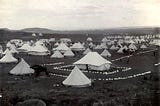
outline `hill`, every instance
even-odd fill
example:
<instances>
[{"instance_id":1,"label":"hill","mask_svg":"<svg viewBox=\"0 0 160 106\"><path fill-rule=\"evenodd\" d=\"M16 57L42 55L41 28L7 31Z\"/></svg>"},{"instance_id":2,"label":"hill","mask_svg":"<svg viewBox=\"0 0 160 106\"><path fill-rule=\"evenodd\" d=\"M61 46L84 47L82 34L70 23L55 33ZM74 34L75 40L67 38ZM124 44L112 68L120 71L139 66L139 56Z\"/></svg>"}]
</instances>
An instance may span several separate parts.
<instances>
[{"instance_id":1,"label":"hill","mask_svg":"<svg viewBox=\"0 0 160 106\"><path fill-rule=\"evenodd\" d=\"M107 34L105 33L114 34L126 33L135 34L149 34L156 33L154 32L160 33L160 27L135 27L131 28L125 27L121 27L123 28L117 28L107 29L103 29L87 30L78 30L64 31L66 30L62 31L55 30L44 28L30 28L22 29L21 31L25 32L34 33L40 33L55 34L55 33L62 34Z\"/></svg>"}]
</instances>

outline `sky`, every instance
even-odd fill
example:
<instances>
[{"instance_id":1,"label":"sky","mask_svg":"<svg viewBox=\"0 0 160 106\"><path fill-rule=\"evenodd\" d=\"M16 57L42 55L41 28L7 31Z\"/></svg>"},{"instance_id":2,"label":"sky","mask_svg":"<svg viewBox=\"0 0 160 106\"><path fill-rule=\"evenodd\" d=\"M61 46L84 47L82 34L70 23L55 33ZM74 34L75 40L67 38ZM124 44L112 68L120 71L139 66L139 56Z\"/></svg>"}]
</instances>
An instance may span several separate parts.
<instances>
[{"instance_id":1,"label":"sky","mask_svg":"<svg viewBox=\"0 0 160 106\"><path fill-rule=\"evenodd\" d=\"M0 0L0 28L21 29L25 28L36 27L49 28L55 30L75 30L96 29L102 29L120 27L124 27L147 26L160 26L160 0Z\"/></svg>"}]
</instances>

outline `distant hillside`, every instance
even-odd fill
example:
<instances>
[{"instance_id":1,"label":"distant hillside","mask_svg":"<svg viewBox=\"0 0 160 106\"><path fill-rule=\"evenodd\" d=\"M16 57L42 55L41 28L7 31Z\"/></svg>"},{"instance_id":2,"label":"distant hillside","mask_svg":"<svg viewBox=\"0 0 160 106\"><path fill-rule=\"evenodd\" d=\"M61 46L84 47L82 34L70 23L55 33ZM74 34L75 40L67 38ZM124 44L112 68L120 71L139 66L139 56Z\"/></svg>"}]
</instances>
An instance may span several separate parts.
<instances>
[{"instance_id":1,"label":"distant hillside","mask_svg":"<svg viewBox=\"0 0 160 106\"><path fill-rule=\"evenodd\" d=\"M24 32L37 33L47 33L52 34L56 32L50 29L44 28L26 28L24 29L20 30Z\"/></svg>"},{"instance_id":2,"label":"distant hillside","mask_svg":"<svg viewBox=\"0 0 160 106\"><path fill-rule=\"evenodd\" d=\"M45 28L30 28L22 29L21 31L25 32L36 33L45 33L52 34L56 33L61 34L103 34L107 33L114 34L124 33L128 33L133 34L131 33L136 34L148 34L158 32L160 33L160 27L148 27L142 28L144 27L127 28L127 27L125 28L117 28L107 29L103 29L99 30L101 29L93 30L81 30L65 31L61 31L53 30Z\"/></svg>"}]
</instances>

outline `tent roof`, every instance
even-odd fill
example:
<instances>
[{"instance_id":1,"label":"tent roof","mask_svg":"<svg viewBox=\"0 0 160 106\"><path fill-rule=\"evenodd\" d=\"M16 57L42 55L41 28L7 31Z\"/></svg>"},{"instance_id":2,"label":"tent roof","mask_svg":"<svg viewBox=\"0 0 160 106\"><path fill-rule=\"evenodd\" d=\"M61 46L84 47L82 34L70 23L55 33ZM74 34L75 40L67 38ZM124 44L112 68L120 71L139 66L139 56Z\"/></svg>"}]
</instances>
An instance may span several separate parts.
<instances>
[{"instance_id":1,"label":"tent roof","mask_svg":"<svg viewBox=\"0 0 160 106\"><path fill-rule=\"evenodd\" d=\"M74 56L75 55L71 50L67 50L64 54L64 56Z\"/></svg>"},{"instance_id":2,"label":"tent roof","mask_svg":"<svg viewBox=\"0 0 160 106\"><path fill-rule=\"evenodd\" d=\"M85 64L97 66L100 66L107 63L110 64L111 64L111 62L105 59L96 52L90 52L87 54L82 58L76 62L72 64Z\"/></svg>"}]
</instances>

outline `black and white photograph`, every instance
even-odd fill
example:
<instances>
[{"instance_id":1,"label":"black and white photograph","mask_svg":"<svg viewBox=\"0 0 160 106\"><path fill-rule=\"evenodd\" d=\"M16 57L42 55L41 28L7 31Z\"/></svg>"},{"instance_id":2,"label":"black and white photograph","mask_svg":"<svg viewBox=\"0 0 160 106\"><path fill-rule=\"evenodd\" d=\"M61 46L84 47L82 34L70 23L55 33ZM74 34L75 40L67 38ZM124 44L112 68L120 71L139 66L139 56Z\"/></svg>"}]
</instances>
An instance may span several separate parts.
<instances>
[{"instance_id":1,"label":"black and white photograph","mask_svg":"<svg viewBox=\"0 0 160 106\"><path fill-rule=\"evenodd\" d=\"M160 0L0 0L0 106L160 106Z\"/></svg>"}]
</instances>

